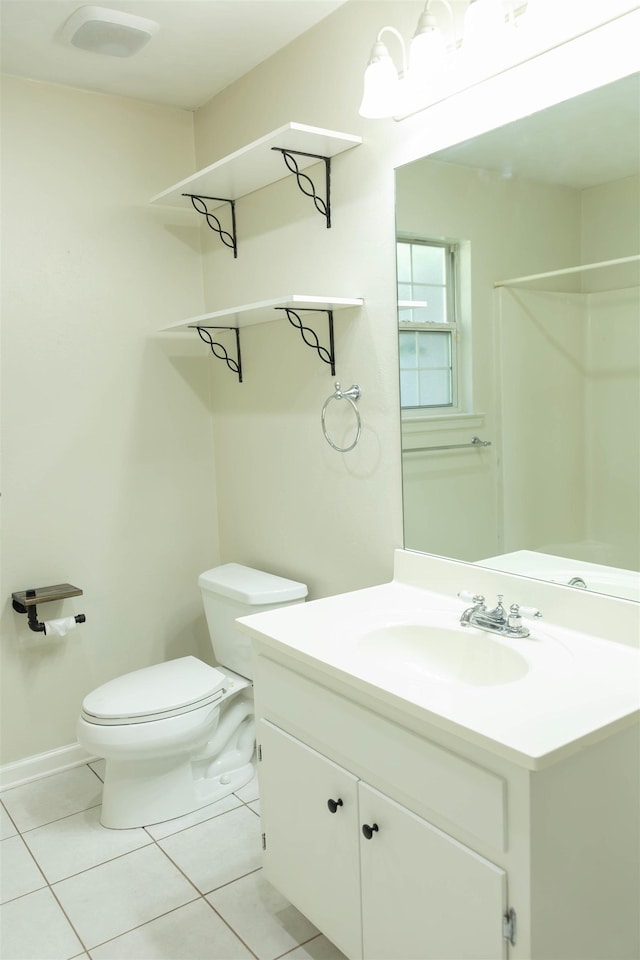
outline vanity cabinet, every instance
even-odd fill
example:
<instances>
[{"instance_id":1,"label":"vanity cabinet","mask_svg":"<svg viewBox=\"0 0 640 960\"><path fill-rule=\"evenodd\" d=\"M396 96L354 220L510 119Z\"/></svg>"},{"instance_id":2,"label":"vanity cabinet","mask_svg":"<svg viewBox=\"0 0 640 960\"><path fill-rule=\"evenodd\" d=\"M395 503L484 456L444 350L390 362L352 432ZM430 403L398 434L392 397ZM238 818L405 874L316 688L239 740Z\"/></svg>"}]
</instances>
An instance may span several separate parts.
<instances>
[{"instance_id":1,"label":"vanity cabinet","mask_svg":"<svg viewBox=\"0 0 640 960\"><path fill-rule=\"evenodd\" d=\"M358 780L348 772L265 721L259 721L257 732L265 875L275 886L350 957L362 956L360 928L360 870L358 858ZM340 803L333 815L328 808L329 799Z\"/></svg>"},{"instance_id":2,"label":"vanity cabinet","mask_svg":"<svg viewBox=\"0 0 640 960\"><path fill-rule=\"evenodd\" d=\"M527 765L488 749L488 745L443 729L434 713L408 709L411 705L341 671L326 672L317 659L297 657L254 635L254 678L265 877L352 960L617 960L638 960L640 944L636 910L640 897L639 847L640 727L625 724L582 747L545 762Z\"/></svg>"},{"instance_id":3,"label":"vanity cabinet","mask_svg":"<svg viewBox=\"0 0 640 960\"><path fill-rule=\"evenodd\" d=\"M493 960L506 956L502 920L506 907L506 876L505 871L268 721L258 723L259 768L264 836L264 868L266 877L336 944L348 957L372 960L458 960L462 957Z\"/></svg>"}]
</instances>

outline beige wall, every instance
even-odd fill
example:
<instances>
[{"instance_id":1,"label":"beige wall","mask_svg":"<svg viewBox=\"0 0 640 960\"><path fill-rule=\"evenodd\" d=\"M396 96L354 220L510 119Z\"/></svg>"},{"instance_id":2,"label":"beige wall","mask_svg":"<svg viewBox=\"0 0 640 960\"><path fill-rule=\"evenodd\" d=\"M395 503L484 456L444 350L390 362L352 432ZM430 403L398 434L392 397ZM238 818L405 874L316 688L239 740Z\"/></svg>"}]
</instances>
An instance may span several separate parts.
<instances>
[{"instance_id":1,"label":"beige wall","mask_svg":"<svg viewBox=\"0 0 640 960\"><path fill-rule=\"evenodd\" d=\"M523 549L561 552L560 544L582 544L586 537L586 436L585 385L588 326L583 295L517 288L502 288L498 293L501 335L503 414L502 444L503 456L504 552ZM570 547L566 546L564 555L571 556ZM574 258L557 262L578 262Z\"/></svg>"},{"instance_id":2,"label":"beige wall","mask_svg":"<svg viewBox=\"0 0 640 960\"><path fill-rule=\"evenodd\" d=\"M589 540L602 547L602 561L625 568L640 569L640 434L638 419L640 412L640 306L639 294L640 265L629 265L594 271L584 276L583 289L589 291L586 308L588 316L588 372L585 395L586 416L589 429L586 435L587 452L588 504L587 524ZM640 252L640 177L635 176L582 191L584 262L596 262Z\"/></svg>"},{"instance_id":3,"label":"beige wall","mask_svg":"<svg viewBox=\"0 0 640 960\"><path fill-rule=\"evenodd\" d=\"M629 569L639 569L640 521L638 495L640 480L640 399L638 317L638 264L594 270L572 277L575 293L556 293L513 288L500 291L501 329L503 345L505 550L531 549ZM637 254L640 236L637 176L574 192L578 205L576 212L583 263L592 263ZM564 258L563 263L580 262Z\"/></svg>"},{"instance_id":4,"label":"beige wall","mask_svg":"<svg viewBox=\"0 0 640 960\"><path fill-rule=\"evenodd\" d=\"M201 312L202 291L198 236L193 228L161 219L146 201L194 165L191 113L46 85L5 78L3 84L3 301L3 485L1 666L3 764L73 742L81 698L101 681L156 661L187 653L206 654L197 573L219 560L208 388L209 361L188 342L167 348L154 331L184 311ZM84 612L88 620L61 642L44 642L11 607L11 592L68 581L85 590L82 598L39 606L40 620Z\"/></svg>"},{"instance_id":5,"label":"beige wall","mask_svg":"<svg viewBox=\"0 0 640 960\"><path fill-rule=\"evenodd\" d=\"M582 190L582 263L592 263L610 259L626 257L633 253L637 253L640 247L640 176L634 176ZM621 268L614 273L608 270L597 270L584 275L582 289L586 292L609 288L616 283L625 286L638 281L638 264L630 268Z\"/></svg>"},{"instance_id":6,"label":"beige wall","mask_svg":"<svg viewBox=\"0 0 640 960\"><path fill-rule=\"evenodd\" d=\"M404 133L394 122L368 123L358 116L363 67L378 28L391 17L408 33L415 26L422 4L357 3L348 5L228 89L195 115L197 164L203 165L291 120L364 136L364 144L334 159L332 170L332 226L330 230L290 177L237 202L238 261L213 236L205 238L205 300L208 310L291 294L365 298L365 309L335 314L337 367L335 378L285 319L242 331L244 382L240 385L219 363L213 373L213 409L222 555L307 582L311 598L340 592L391 579L393 548L403 545L395 319L393 149ZM356 382L361 388L362 440L351 453L340 455L325 442L320 427L321 409L337 378L345 388ZM327 341L324 317L316 327L322 343ZM323 168L316 166L317 183L323 187Z\"/></svg>"}]
</instances>

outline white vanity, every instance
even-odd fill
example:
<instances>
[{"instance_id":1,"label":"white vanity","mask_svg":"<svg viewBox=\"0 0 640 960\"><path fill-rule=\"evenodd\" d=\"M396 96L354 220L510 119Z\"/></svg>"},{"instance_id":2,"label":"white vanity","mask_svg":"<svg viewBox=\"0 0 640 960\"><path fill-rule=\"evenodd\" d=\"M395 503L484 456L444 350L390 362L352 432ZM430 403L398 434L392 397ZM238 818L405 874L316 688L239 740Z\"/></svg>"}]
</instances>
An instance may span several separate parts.
<instances>
[{"instance_id":1,"label":"white vanity","mask_svg":"<svg viewBox=\"0 0 640 960\"><path fill-rule=\"evenodd\" d=\"M580 597L574 613L572 589L397 550L392 583L243 619L239 626L253 637L265 876L352 960L495 960L505 957L539 960L632 960L640 955L639 880L640 661L637 604L606 597ZM455 596L460 589L505 593L505 602L537 603L546 616L530 623L531 637L508 639L458 625L466 604Z\"/></svg>"}]
</instances>

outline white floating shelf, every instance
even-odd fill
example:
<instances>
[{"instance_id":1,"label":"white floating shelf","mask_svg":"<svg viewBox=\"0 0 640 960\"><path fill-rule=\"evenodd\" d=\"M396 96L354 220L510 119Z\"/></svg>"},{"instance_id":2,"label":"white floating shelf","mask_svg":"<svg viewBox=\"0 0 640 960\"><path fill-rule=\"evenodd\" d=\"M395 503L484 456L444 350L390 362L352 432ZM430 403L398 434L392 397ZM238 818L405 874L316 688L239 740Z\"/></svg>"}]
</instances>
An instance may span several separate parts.
<instances>
[{"instance_id":1,"label":"white floating shelf","mask_svg":"<svg viewBox=\"0 0 640 960\"><path fill-rule=\"evenodd\" d=\"M334 298L297 295L291 295L283 297L237 306L179 321L162 328L162 332L184 330L189 327L228 326L237 328L283 319L283 314L277 308L308 310L332 311L363 306L364 300L360 298Z\"/></svg>"},{"instance_id":2,"label":"white floating shelf","mask_svg":"<svg viewBox=\"0 0 640 960\"><path fill-rule=\"evenodd\" d=\"M150 202L154 204L174 206L186 206L192 204L187 194L235 200L291 175L279 150L284 149L330 158L348 150L362 143L361 137L296 123L290 122L203 169L153 197ZM296 161L300 170L318 162L316 157L297 156ZM207 206L212 209L221 204L213 200Z\"/></svg>"}]
</instances>

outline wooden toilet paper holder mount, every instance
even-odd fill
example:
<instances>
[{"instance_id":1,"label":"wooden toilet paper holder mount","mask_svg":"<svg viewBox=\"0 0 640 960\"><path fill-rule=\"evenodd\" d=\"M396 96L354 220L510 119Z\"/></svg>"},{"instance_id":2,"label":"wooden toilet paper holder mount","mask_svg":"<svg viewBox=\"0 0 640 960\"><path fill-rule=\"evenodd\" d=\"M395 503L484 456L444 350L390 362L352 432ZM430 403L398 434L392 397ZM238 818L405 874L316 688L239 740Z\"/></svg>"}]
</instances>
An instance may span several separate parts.
<instances>
[{"instance_id":1,"label":"wooden toilet paper holder mount","mask_svg":"<svg viewBox=\"0 0 640 960\"><path fill-rule=\"evenodd\" d=\"M45 632L45 624L38 621L37 604L42 603L62 600L71 597L79 596L83 594L82 590L69 583L65 583L39 588L30 588L26 590L12 593L12 604L15 611L22 614L27 614L29 628L35 632ZM76 623L84 623L86 619L85 614L79 614L74 617Z\"/></svg>"}]
</instances>

